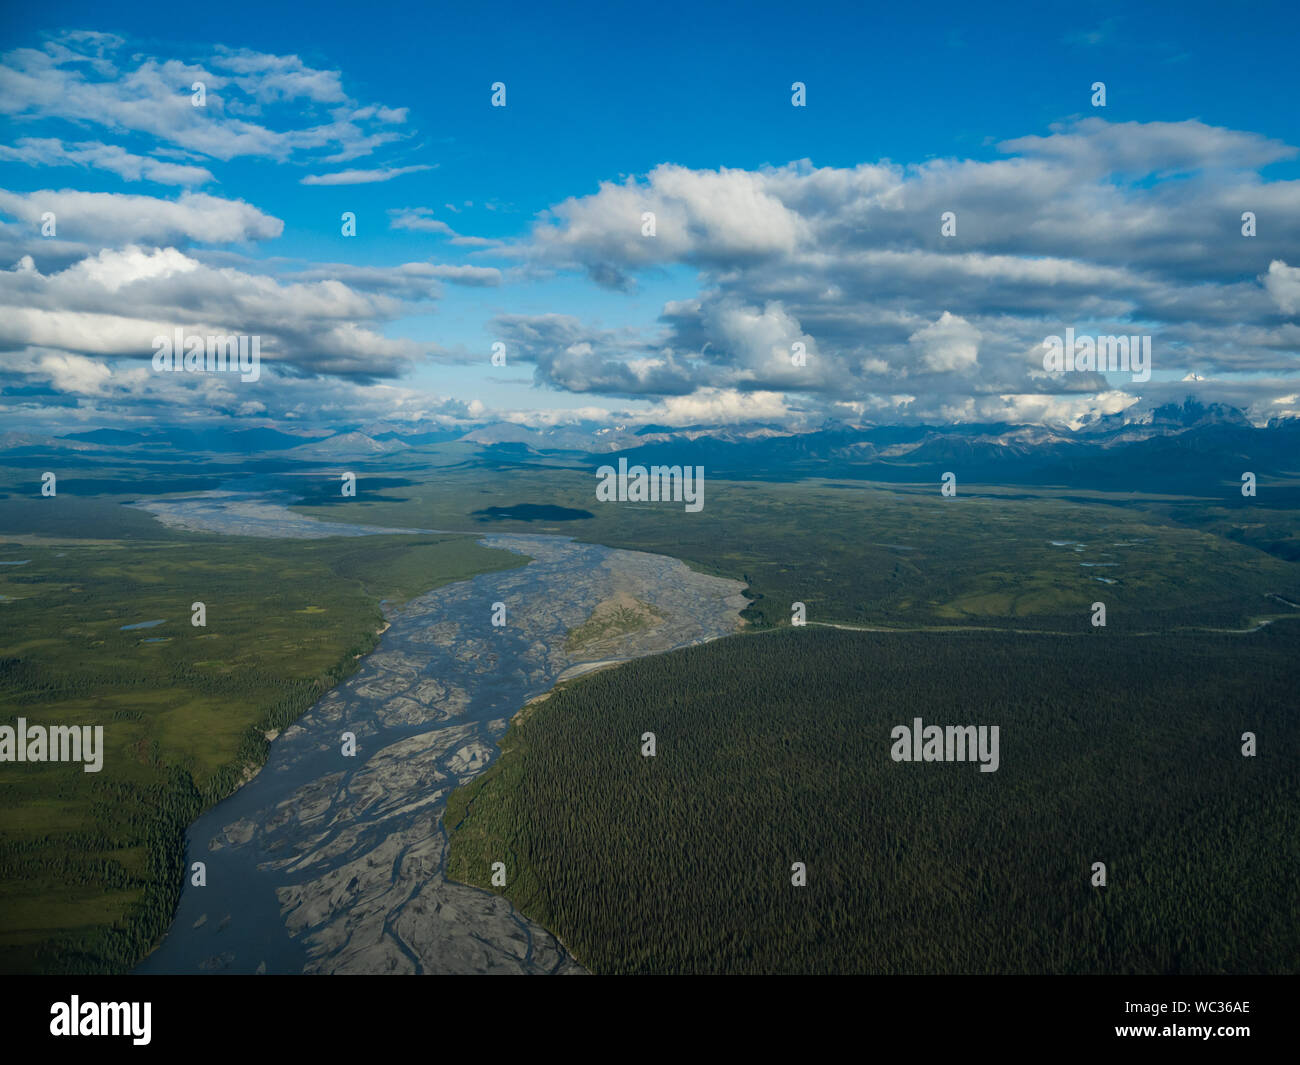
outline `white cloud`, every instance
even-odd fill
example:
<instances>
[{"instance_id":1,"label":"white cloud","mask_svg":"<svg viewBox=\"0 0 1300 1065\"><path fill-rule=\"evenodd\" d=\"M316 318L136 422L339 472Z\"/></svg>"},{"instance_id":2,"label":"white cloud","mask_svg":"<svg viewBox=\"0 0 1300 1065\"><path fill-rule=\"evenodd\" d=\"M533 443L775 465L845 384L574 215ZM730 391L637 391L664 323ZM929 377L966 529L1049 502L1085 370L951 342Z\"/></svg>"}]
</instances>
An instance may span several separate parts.
<instances>
[{"instance_id":1,"label":"white cloud","mask_svg":"<svg viewBox=\"0 0 1300 1065\"><path fill-rule=\"evenodd\" d=\"M81 191L69 189L18 193L0 189L0 213L20 220L39 234L43 214L54 212L59 238L118 245L135 240L161 244L189 241L221 243L271 239L282 235L283 223L241 200L228 200L202 193L182 193L175 201L140 195Z\"/></svg>"},{"instance_id":2,"label":"white cloud","mask_svg":"<svg viewBox=\"0 0 1300 1065\"><path fill-rule=\"evenodd\" d=\"M161 58L128 51L125 40L111 35L71 32L53 36L40 48L17 48L0 57L0 113L28 119L54 119L136 136L222 160L248 155L280 160L325 151L321 161L343 163L401 138L407 109L357 103L344 93L340 73L308 67L298 56L280 56L218 47L210 54L197 59ZM204 106L193 106L191 95L193 83L201 81L205 90Z\"/></svg>"},{"instance_id":3,"label":"white cloud","mask_svg":"<svg viewBox=\"0 0 1300 1065\"><path fill-rule=\"evenodd\" d=\"M1068 420L1082 411L1108 409L1108 381L1098 374L1046 375L1032 354L1044 337L1074 325L1080 332L1154 335L1162 378L1141 386L1140 395L1158 395L1166 374L1197 370L1295 374L1296 328L1277 319L1300 306L1289 235L1300 228L1300 181L1266 180L1257 170L1295 156L1297 149L1254 133L1190 122L1116 123L1090 118L1054 127L1050 135L1005 141L996 160L934 159L913 167L869 162L851 168L817 167L807 160L750 171L694 171L672 164L564 201L541 216L527 240L511 250L535 273L581 269L603 286L629 290L638 277L678 263L698 270L698 294L666 303L655 327L631 332L589 327L574 318L502 316L496 326L522 345L539 383L575 392L680 397L711 389L781 392L829 411L848 404L874 416L880 403L913 418L1041 417ZM1242 239L1239 219L1244 208L1269 219L1254 239ZM803 373L792 373L788 347L800 339L811 353ZM949 209L957 215L957 235L942 235L940 217ZM656 214L656 236L642 236L642 212ZM1271 261L1259 284L1248 281Z\"/></svg>"},{"instance_id":4,"label":"white cloud","mask_svg":"<svg viewBox=\"0 0 1300 1065\"><path fill-rule=\"evenodd\" d=\"M594 196L568 199L550 209L534 229L531 243L540 257L584 264L599 278L615 287L622 277L619 268L675 261L713 261L793 252L806 229L800 217L769 191L764 175L741 170L695 171L672 164L662 164L650 172L644 184L631 179L621 185L605 182ZM644 213L654 213L655 236L643 236ZM601 267L610 269L607 276L601 276Z\"/></svg>"},{"instance_id":5,"label":"white cloud","mask_svg":"<svg viewBox=\"0 0 1300 1065\"><path fill-rule=\"evenodd\" d=\"M653 406L644 416L647 421L676 426L699 424L734 424L755 421L785 422L792 413L787 397L780 393L767 391L745 392L732 389L703 388L689 395L668 397Z\"/></svg>"},{"instance_id":6,"label":"white cloud","mask_svg":"<svg viewBox=\"0 0 1300 1065\"><path fill-rule=\"evenodd\" d=\"M103 363L81 356L65 354L42 354L36 364L38 374L47 375L52 385L60 391L91 395L100 393L111 372Z\"/></svg>"},{"instance_id":7,"label":"white cloud","mask_svg":"<svg viewBox=\"0 0 1300 1065\"><path fill-rule=\"evenodd\" d=\"M1264 278L1264 285L1269 294L1285 314L1292 315L1300 311L1300 267L1291 267L1281 260L1274 260L1269 265L1268 271Z\"/></svg>"},{"instance_id":8,"label":"white cloud","mask_svg":"<svg viewBox=\"0 0 1300 1065\"><path fill-rule=\"evenodd\" d=\"M432 208L424 207L410 207L388 211L390 217L389 228L422 232L432 232L447 235L454 235L452 228L447 224L434 218Z\"/></svg>"},{"instance_id":9,"label":"white cloud","mask_svg":"<svg viewBox=\"0 0 1300 1065\"><path fill-rule=\"evenodd\" d=\"M179 186L194 186L214 181L212 173L204 167L179 164L130 153L120 146L94 142L65 143L56 138L20 138L13 147L0 145L0 160L23 163L39 167L76 166L99 169L113 173L128 181L148 180L160 184Z\"/></svg>"},{"instance_id":10,"label":"white cloud","mask_svg":"<svg viewBox=\"0 0 1300 1065\"><path fill-rule=\"evenodd\" d=\"M1029 136L1003 141L998 148L1004 152L1049 159L1092 174L1117 173L1136 175L1179 172L1210 168L1256 169L1295 156L1298 149L1256 134L1209 126L1199 121L1110 123L1092 116L1071 124L1057 124L1049 136Z\"/></svg>"},{"instance_id":11,"label":"white cloud","mask_svg":"<svg viewBox=\"0 0 1300 1065\"><path fill-rule=\"evenodd\" d=\"M319 175L307 175L301 179L301 184L325 186L366 184L384 182L408 174L435 169L434 165L413 165L402 167L395 167L367 170L355 169Z\"/></svg>"},{"instance_id":12,"label":"white cloud","mask_svg":"<svg viewBox=\"0 0 1300 1065\"><path fill-rule=\"evenodd\" d=\"M106 250L47 276L25 261L0 274L0 350L45 349L67 354L147 360L153 356L153 338L181 329L188 335L259 335L263 360L285 370L369 380L398 376L427 354L427 347L406 339L385 337L376 327L401 312L403 302L385 295L362 293L334 279L294 283L230 268L213 268L173 248L151 249L129 246L121 251Z\"/></svg>"},{"instance_id":13,"label":"white cloud","mask_svg":"<svg viewBox=\"0 0 1300 1065\"><path fill-rule=\"evenodd\" d=\"M945 310L937 321L913 333L907 340L920 352L920 362L928 370L936 372L965 371L972 369L977 365L980 332L964 319Z\"/></svg>"}]
</instances>

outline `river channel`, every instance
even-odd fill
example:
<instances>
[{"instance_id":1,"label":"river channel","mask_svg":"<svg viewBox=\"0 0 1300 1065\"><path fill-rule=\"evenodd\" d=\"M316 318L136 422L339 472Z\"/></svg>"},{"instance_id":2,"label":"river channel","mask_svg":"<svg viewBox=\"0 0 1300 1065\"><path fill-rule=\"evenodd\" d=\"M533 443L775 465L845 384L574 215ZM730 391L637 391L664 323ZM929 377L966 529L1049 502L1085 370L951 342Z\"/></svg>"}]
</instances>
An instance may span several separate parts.
<instances>
[{"instance_id":1,"label":"river channel","mask_svg":"<svg viewBox=\"0 0 1300 1065\"><path fill-rule=\"evenodd\" d=\"M503 897L444 879L446 840L442 817L448 793L489 766L512 714L561 680L594 667L714 639L739 629L742 584L694 572L676 558L579 543L556 535L492 534L477 537L484 546L526 554L529 564L446 585L385 613L390 626L353 676L332 690L272 742L269 759L257 776L190 826L187 863L206 863L206 886L186 885L164 943L135 970L142 973L581 973L581 967L548 932L522 916ZM168 525L224 534L289 538L413 531L325 523L291 512L282 502L242 492L141 503ZM608 603L647 605L645 627L566 651L567 635ZM505 604L505 626L491 625L495 603ZM344 732L355 736L356 755L343 754Z\"/></svg>"}]
</instances>

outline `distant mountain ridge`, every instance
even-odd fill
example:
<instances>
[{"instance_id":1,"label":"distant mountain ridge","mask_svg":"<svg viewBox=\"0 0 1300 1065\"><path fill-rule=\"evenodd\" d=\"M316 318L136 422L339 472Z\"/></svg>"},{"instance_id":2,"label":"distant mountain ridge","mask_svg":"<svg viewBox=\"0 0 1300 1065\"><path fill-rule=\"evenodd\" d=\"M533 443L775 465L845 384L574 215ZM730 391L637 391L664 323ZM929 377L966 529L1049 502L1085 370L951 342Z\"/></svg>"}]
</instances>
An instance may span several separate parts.
<instances>
[{"instance_id":1,"label":"distant mountain ridge","mask_svg":"<svg viewBox=\"0 0 1300 1065\"><path fill-rule=\"evenodd\" d=\"M538 427L503 421L464 426L413 427L380 422L328 431L288 433L273 428L161 427L132 431L102 427L53 437L11 431L0 435L0 450L30 455L52 449L105 452L118 450L250 456L266 454L287 460L366 462L391 457L417 464L422 451L461 444L485 466L497 461L515 465L541 459L567 466L583 466L625 454L637 462L702 465L711 476L738 478L851 478L906 482L932 481L950 470L962 481L1193 493L1253 471L1258 476L1300 479L1300 418L1277 419L1256 427L1239 408L1188 400L1100 417L1076 429L1062 425L998 423L853 425L832 422L797 430L769 423L722 425L604 424L588 421Z\"/></svg>"}]
</instances>

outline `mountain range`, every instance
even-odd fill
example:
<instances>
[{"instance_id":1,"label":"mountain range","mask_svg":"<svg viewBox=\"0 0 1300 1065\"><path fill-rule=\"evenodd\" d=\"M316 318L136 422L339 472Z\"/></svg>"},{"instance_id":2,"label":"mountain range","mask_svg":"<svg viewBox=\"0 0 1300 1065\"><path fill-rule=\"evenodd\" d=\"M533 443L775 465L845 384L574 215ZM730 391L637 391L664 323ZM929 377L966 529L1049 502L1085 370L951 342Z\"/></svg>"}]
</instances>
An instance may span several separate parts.
<instances>
[{"instance_id":1,"label":"mountain range","mask_svg":"<svg viewBox=\"0 0 1300 1065\"><path fill-rule=\"evenodd\" d=\"M956 473L960 483L991 483L1218 496L1225 481L1239 483L1244 471L1277 483L1300 479L1300 419L1276 419L1263 426L1253 425L1240 409L1220 404L1204 405L1189 397L1185 402L1103 416L1076 428L1043 424L873 425L824 424L796 431L773 424L667 426L578 422L548 428L505 422L416 428L381 423L296 434L265 427L163 426L136 431L102 428L51 436L11 431L0 434L0 452L13 459L74 451L88 460L100 456L177 458L185 455L316 463L343 461L403 466L439 451L479 465L531 463L584 468L624 453L637 462L702 465L709 476L734 479L854 478L898 483L937 482L945 471Z\"/></svg>"}]
</instances>

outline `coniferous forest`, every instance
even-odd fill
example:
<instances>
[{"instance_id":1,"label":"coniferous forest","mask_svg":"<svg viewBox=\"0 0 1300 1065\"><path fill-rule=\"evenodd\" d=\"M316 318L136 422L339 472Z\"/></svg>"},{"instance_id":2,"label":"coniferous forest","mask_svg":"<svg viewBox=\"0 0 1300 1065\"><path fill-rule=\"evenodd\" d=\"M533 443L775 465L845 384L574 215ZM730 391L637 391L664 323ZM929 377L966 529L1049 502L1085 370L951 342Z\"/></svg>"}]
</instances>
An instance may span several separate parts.
<instances>
[{"instance_id":1,"label":"coniferous forest","mask_svg":"<svg viewBox=\"0 0 1300 1065\"><path fill-rule=\"evenodd\" d=\"M596 973L1235 973L1287 971L1299 957L1300 753L1300 624L1281 622L1253 634L1136 637L969 634L879 634L805 629L741 636L639 661L577 681L517 717L496 766L453 796L446 819L452 835L449 875L489 888L491 862L507 864L506 896L559 937ZM974 762L896 762L890 757L890 730L919 716L927 724L1000 725L1000 767L984 774ZM1245 732L1257 737L1257 755L1242 756ZM792 885L795 862L806 865L806 887ZM1106 886L1093 886L1094 863L1105 863ZM646 732L655 733L655 756L641 754Z\"/></svg>"}]
</instances>

